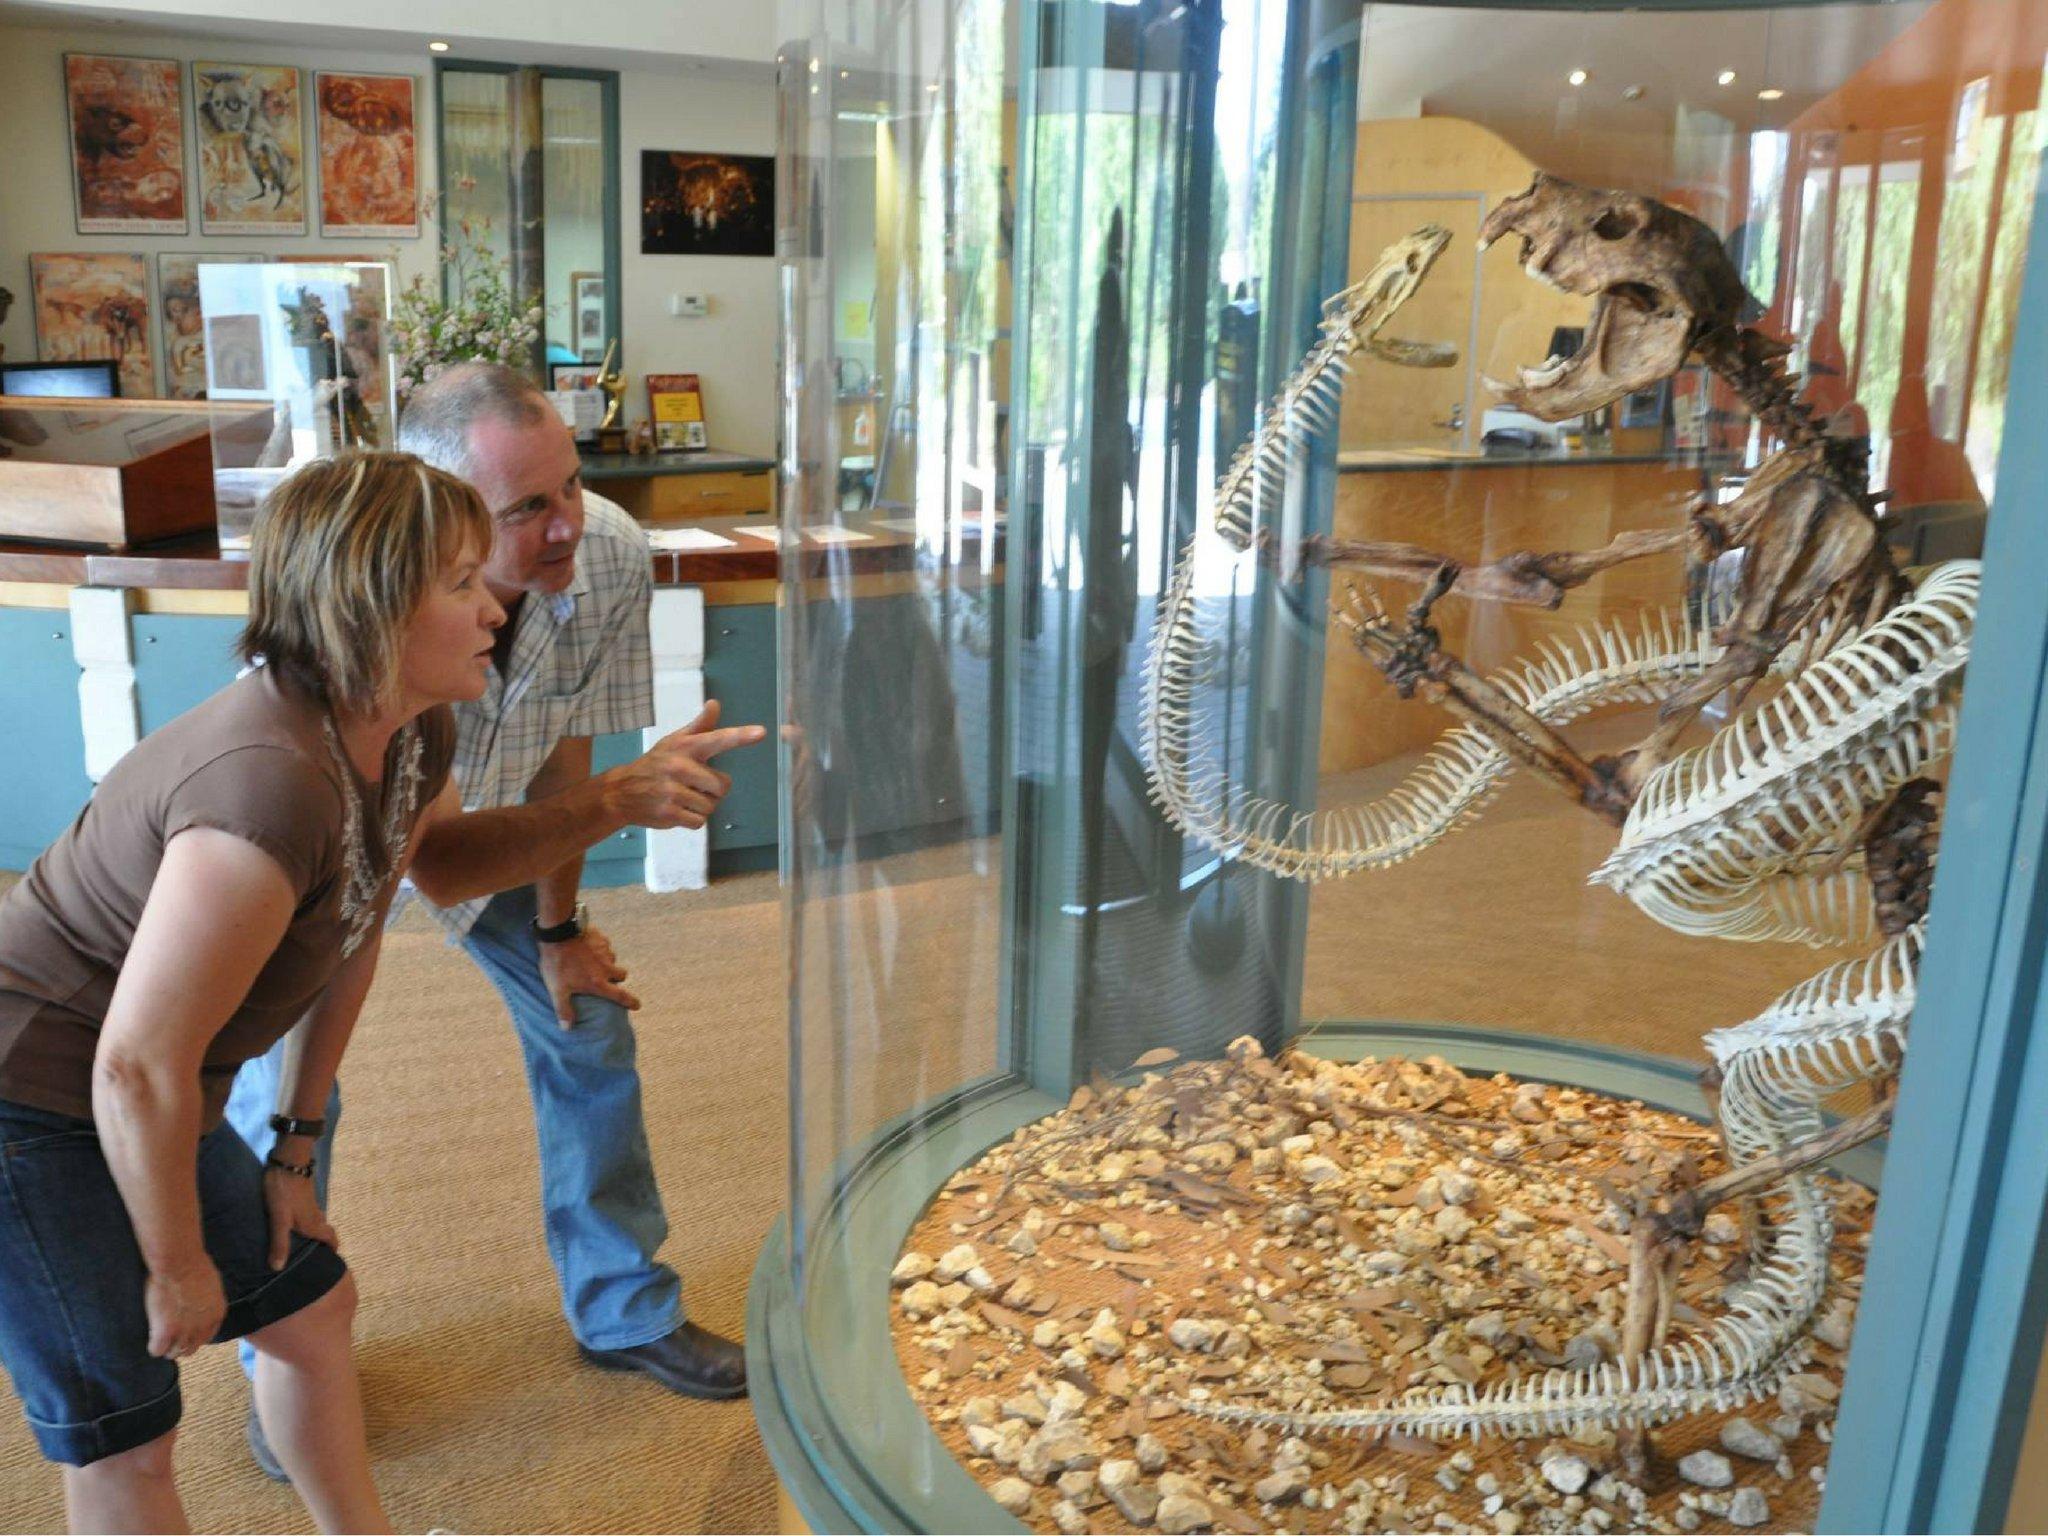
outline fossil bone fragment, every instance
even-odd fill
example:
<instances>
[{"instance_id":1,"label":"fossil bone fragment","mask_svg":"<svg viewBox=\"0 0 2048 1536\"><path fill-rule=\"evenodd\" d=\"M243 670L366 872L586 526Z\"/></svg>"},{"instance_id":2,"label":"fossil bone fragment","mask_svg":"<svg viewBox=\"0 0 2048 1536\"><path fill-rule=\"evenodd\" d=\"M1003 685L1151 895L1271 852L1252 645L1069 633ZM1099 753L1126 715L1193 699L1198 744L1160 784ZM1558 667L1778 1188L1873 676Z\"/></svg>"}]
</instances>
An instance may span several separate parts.
<instances>
[{"instance_id":1,"label":"fossil bone fragment","mask_svg":"<svg viewBox=\"0 0 2048 1536\"><path fill-rule=\"evenodd\" d=\"M1594 876L1679 933L1820 944L1888 937L1873 957L1828 968L1749 1022L1708 1037L1729 1174L1636 1215L1624 1358L1588 1370L1555 1370L1485 1391L1435 1387L1357 1409L1315 1414L1192 1400L1195 1411L1302 1431L1388 1429L1428 1435L1557 1433L1600 1424L1638 1433L1686 1413L1764 1397L1805 1361L1808 1331L1825 1298L1832 1227L1813 1164L1882 1131L1911 1008L1935 840L1926 773L1949 753L1980 578L1974 561L1940 567L1916 593L1893 568L1866 492L1863 454L1819 429L1783 368L1784 345L1739 324L1744 290L1710 229L1646 197L1590 190L1542 175L1487 218L1481 240L1518 238L1529 275L1595 302L1579 352L1527 370L1501 392L1526 411L1557 420L1605 405L1698 359L1734 388L1777 448L1727 506L1695 505L1685 528L1624 535L1602 551L1518 554L1475 568L1411 546L1312 540L1289 554L1258 531L1258 510L1278 493L1306 425L1327 426L1336 408L1316 392L1417 287L1442 242L1416 266L1391 247L1349 339L1326 323L1324 337L1219 487L1214 530L1235 549L1424 584L1420 598L1398 622L1370 592L1354 591L1336 619L1405 697L1419 695L1461 719L1396 790L1365 808L1303 812L1235 790L1196 709L1192 673L1204 645L1189 545L1161 604L1148 676L1144 737L1156 800L1181 831L1265 870L1313 881L1410 858L1475 815L1513 765L1529 767L1620 828L1619 845ZM1556 606L1566 590L1622 562L1682 548L1698 562L1740 550L1739 578L1723 612L1595 626L1533 660L1484 678L1444 651L1428 615L1442 595ZM1743 1200L1756 1267L1720 1320L1671 1339L1670 1257L1715 1201ZM1659 721L1638 746L1608 759L1581 756L1559 729L1594 707L1619 702L1655 702ZM1847 1086L1878 1083L1881 1101L1870 1113L1823 1131L1818 1104ZM1713 697L1731 688L1735 713L1703 746L1680 752L1679 739ZM1412 348L1373 349L1390 362L1414 361Z\"/></svg>"}]
</instances>

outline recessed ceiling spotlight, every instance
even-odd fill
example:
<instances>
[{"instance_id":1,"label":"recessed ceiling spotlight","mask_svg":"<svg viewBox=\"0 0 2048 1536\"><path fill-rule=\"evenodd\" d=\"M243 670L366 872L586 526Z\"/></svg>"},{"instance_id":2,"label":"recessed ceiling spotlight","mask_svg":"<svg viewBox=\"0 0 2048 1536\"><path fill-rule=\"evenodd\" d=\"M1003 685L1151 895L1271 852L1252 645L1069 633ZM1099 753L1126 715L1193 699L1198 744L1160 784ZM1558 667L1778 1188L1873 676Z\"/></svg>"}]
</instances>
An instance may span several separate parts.
<instances>
[{"instance_id":1,"label":"recessed ceiling spotlight","mask_svg":"<svg viewBox=\"0 0 2048 1536\"><path fill-rule=\"evenodd\" d=\"M839 71L839 78L843 80L850 78L850 71L845 69Z\"/></svg>"},{"instance_id":2,"label":"recessed ceiling spotlight","mask_svg":"<svg viewBox=\"0 0 2048 1536\"><path fill-rule=\"evenodd\" d=\"M819 73L821 69L821 59L814 57L809 62L808 68L810 73L815 74Z\"/></svg>"},{"instance_id":3,"label":"recessed ceiling spotlight","mask_svg":"<svg viewBox=\"0 0 2048 1536\"><path fill-rule=\"evenodd\" d=\"M1568 77L1569 84L1575 87L1583 86L1589 78L1589 72L1582 68L1572 70Z\"/></svg>"},{"instance_id":4,"label":"recessed ceiling spotlight","mask_svg":"<svg viewBox=\"0 0 2048 1536\"><path fill-rule=\"evenodd\" d=\"M1734 83L1737 77L1736 72L1731 69L1724 69L1717 75L1717 84L1724 87L1728 86Z\"/></svg>"},{"instance_id":5,"label":"recessed ceiling spotlight","mask_svg":"<svg viewBox=\"0 0 2048 1536\"><path fill-rule=\"evenodd\" d=\"M1781 88L1767 87L1758 91L1757 96L1759 100L1768 102L1780 100L1785 94Z\"/></svg>"},{"instance_id":6,"label":"recessed ceiling spotlight","mask_svg":"<svg viewBox=\"0 0 2048 1536\"><path fill-rule=\"evenodd\" d=\"M433 40L428 43L429 52L438 54L447 53L451 46L447 41Z\"/></svg>"},{"instance_id":7,"label":"recessed ceiling spotlight","mask_svg":"<svg viewBox=\"0 0 2048 1536\"><path fill-rule=\"evenodd\" d=\"M1645 94L1645 88L1638 84L1631 84L1623 89L1622 94L1623 99L1632 102L1641 100Z\"/></svg>"},{"instance_id":8,"label":"recessed ceiling spotlight","mask_svg":"<svg viewBox=\"0 0 2048 1536\"><path fill-rule=\"evenodd\" d=\"M927 85L926 89L928 93L935 94L940 91L940 85L935 82Z\"/></svg>"}]
</instances>

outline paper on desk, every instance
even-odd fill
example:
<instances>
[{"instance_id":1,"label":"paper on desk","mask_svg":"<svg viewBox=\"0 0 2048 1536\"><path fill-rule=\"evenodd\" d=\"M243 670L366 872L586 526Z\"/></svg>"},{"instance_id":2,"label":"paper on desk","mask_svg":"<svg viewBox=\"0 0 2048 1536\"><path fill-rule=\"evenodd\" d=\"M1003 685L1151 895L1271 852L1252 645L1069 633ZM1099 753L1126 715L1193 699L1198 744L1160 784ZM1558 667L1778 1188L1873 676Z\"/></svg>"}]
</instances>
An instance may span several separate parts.
<instances>
[{"instance_id":1,"label":"paper on desk","mask_svg":"<svg viewBox=\"0 0 2048 1536\"><path fill-rule=\"evenodd\" d=\"M648 530L649 543L654 550L672 552L733 547L735 541L704 529L684 527L680 528L658 528Z\"/></svg>"},{"instance_id":2,"label":"paper on desk","mask_svg":"<svg viewBox=\"0 0 2048 1536\"><path fill-rule=\"evenodd\" d=\"M789 542L779 527L771 524L758 527L741 528L734 531L741 535L780 545Z\"/></svg>"},{"instance_id":3,"label":"paper on desk","mask_svg":"<svg viewBox=\"0 0 2048 1536\"><path fill-rule=\"evenodd\" d=\"M808 537L820 544L837 545L873 540L872 534L836 526L825 526L805 530Z\"/></svg>"}]
</instances>

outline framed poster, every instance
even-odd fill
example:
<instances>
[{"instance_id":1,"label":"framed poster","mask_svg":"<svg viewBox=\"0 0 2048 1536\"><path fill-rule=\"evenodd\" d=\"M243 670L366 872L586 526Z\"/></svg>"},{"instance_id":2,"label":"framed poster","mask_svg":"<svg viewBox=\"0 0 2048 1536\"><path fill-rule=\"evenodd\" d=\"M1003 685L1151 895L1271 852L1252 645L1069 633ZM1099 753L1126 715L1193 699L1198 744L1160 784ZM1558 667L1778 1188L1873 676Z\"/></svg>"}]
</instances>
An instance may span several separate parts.
<instances>
[{"instance_id":1,"label":"framed poster","mask_svg":"<svg viewBox=\"0 0 2048 1536\"><path fill-rule=\"evenodd\" d=\"M307 233L300 72L294 67L196 62L191 65L197 135L201 233L209 235L302 234Z\"/></svg>"},{"instance_id":2,"label":"framed poster","mask_svg":"<svg viewBox=\"0 0 2048 1536\"><path fill-rule=\"evenodd\" d=\"M112 360L118 365L120 395L124 398L153 398L155 381L145 256L129 253L86 254L34 254L30 256L38 356L43 361Z\"/></svg>"},{"instance_id":3,"label":"framed poster","mask_svg":"<svg viewBox=\"0 0 2048 1536\"><path fill-rule=\"evenodd\" d=\"M63 59L77 229L80 234L132 233L184 235L187 231L182 107L179 65L173 60L67 53Z\"/></svg>"},{"instance_id":4,"label":"framed poster","mask_svg":"<svg viewBox=\"0 0 2048 1536\"><path fill-rule=\"evenodd\" d=\"M772 256L774 252L774 157L645 150L641 152L642 254L659 254Z\"/></svg>"},{"instance_id":5,"label":"framed poster","mask_svg":"<svg viewBox=\"0 0 2048 1536\"><path fill-rule=\"evenodd\" d=\"M187 400L207 397L206 339L198 271L201 263L261 261L260 254L223 255L164 252L157 255L157 311L160 328L163 369L163 393L167 398Z\"/></svg>"},{"instance_id":6,"label":"framed poster","mask_svg":"<svg viewBox=\"0 0 2048 1536\"><path fill-rule=\"evenodd\" d=\"M585 363L601 362L605 342L605 278L602 272L573 272L570 277L570 309L573 348Z\"/></svg>"},{"instance_id":7,"label":"framed poster","mask_svg":"<svg viewBox=\"0 0 2048 1536\"><path fill-rule=\"evenodd\" d=\"M320 234L332 238L417 238L419 234L414 78L407 75L315 73L316 130L320 175Z\"/></svg>"}]
</instances>

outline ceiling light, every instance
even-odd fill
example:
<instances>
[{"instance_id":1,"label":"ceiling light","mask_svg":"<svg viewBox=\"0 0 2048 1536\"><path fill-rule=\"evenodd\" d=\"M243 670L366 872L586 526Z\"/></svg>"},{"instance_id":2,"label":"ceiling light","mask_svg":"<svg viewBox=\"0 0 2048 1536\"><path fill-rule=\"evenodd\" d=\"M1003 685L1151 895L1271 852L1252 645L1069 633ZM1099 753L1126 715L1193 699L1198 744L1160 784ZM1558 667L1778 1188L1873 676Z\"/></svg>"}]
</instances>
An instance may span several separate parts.
<instances>
[{"instance_id":1,"label":"ceiling light","mask_svg":"<svg viewBox=\"0 0 2048 1536\"><path fill-rule=\"evenodd\" d=\"M1780 100L1785 94L1781 89L1773 87L1767 87L1758 91L1757 96L1759 100L1769 102Z\"/></svg>"},{"instance_id":2,"label":"ceiling light","mask_svg":"<svg viewBox=\"0 0 2048 1536\"><path fill-rule=\"evenodd\" d=\"M1589 78L1588 72L1584 68L1572 70L1568 77L1569 83L1575 87L1583 86Z\"/></svg>"},{"instance_id":3,"label":"ceiling light","mask_svg":"<svg viewBox=\"0 0 2048 1536\"><path fill-rule=\"evenodd\" d=\"M839 70L839 78L843 80L850 78L850 71L845 69Z\"/></svg>"},{"instance_id":4,"label":"ceiling light","mask_svg":"<svg viewBox=\"0 0 2048 1536\"><path fill-rule=\"evenodd\" d=\"M937 94L940 90L940 85L937 83L929 83L926 88L928 93Z\"/></svg>"},{"instance_id":5,"label":"ceiling light","mask_svg":"<svg viewBox=\"0 0 2048 1536\"><path fill-rule=\"evenodd\" d=\"M1737 77L1735 71L1731 69L1724 69L1717 75L1717 83L1721 86L1725 87L1734 83Z\"/></svg>"},{"instance_id":6,"label":"ceiling light","mask_svg":"<svg viewBox=\"0 0 2048 1536\"><path fill-rule=\"evenodd\" d=\"M810 73L815 74L819 73L821 68L821 60L814 56L809 62L808 68Z\"/></svg>"},{"instance_id":7,"label":"ceiling light","mask_svg":"<svg viewBox=\"0 0 2048 1536\"><path fill-rule=\"evenodd\" d=\"M429 51L437 54L448 53L451 45L445 41L435 40L428 43Z\"/></svg>"}]
</instances>

